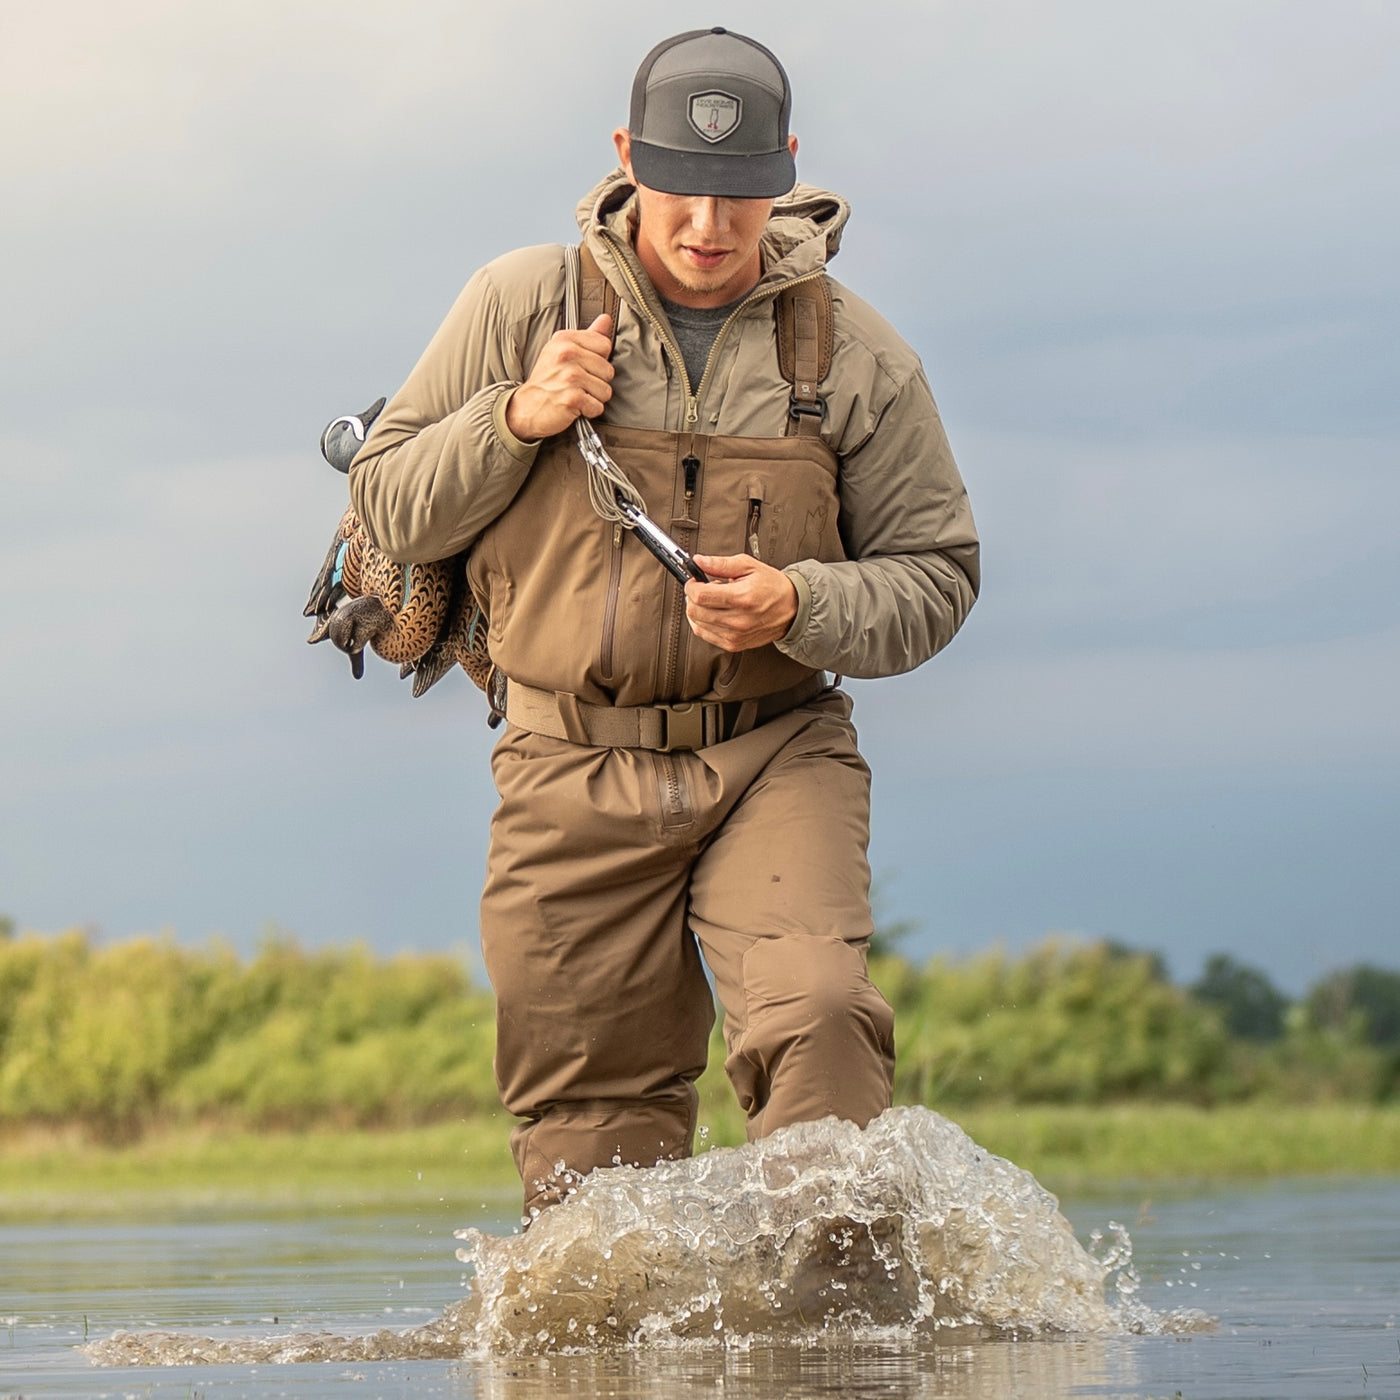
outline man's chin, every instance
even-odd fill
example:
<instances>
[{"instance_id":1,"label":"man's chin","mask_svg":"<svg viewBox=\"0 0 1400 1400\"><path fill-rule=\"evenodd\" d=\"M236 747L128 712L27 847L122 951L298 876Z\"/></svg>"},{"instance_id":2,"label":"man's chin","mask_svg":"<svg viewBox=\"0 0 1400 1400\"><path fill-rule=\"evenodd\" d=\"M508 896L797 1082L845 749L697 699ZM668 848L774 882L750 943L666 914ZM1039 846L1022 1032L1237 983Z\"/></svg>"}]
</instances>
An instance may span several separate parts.
<instances>
[{"instance_id":1,"label":"man's chin","mask_svg":"<svg viewBox=\"0 0 1400 1400\"><path fill-rule=\"evenodd\" d=\"M724 291L735 278L733 269L724 267L708 270L697 269L687 264L672 270L672 274L678 286L688 293L696 295L712 296Z\"/></svg>"}]
</instances>

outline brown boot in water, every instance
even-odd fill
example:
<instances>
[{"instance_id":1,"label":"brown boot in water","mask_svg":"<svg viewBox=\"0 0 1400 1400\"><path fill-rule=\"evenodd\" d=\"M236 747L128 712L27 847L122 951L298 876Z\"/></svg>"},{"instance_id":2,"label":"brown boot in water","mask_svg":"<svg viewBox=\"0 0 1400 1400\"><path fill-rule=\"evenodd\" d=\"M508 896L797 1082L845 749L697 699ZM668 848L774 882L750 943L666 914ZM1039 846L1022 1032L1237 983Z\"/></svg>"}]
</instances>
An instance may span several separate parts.
<instances>
[{"instance_id":1,"label":"brown boot in water","mask_svg":"<svg viewBox=\"0 0 1400 1400\"><path fill-rule=\"evenodd\" d=\"M885 1325L908 1321L915 1315L918 1303L918 1275L905 1259L902 1220L896 1216L882 1217L869 1224L841 1216L804 1222L782 1247L782 1269L774 1300L774 1314L786 1317L797 1316L809 1324L831 1318L859 1319Z\"/></svg>"}]
</instances>

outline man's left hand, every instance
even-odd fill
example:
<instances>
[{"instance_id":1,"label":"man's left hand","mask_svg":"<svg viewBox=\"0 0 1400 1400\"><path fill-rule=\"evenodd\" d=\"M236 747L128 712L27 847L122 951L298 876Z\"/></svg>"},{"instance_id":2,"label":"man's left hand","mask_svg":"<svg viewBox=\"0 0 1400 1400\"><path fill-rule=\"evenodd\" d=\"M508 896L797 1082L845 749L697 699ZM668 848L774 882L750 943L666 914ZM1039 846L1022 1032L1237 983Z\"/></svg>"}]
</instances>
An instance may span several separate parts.
<instances>
[{"instance_id":1,"label":"man's left hand","mask_svg":"<svg viewBox=\"0 0 1400 1400\"><path fill-rule=\"evenodd\" d=\"M756 648L781 639L789 630L797 614L798 598L796 587L784 573L746 554L730 556L695 555L696 562L713 582L686 584L686 616L696 636L726 652L739 652Z\"/></svg>"}]
</instances>

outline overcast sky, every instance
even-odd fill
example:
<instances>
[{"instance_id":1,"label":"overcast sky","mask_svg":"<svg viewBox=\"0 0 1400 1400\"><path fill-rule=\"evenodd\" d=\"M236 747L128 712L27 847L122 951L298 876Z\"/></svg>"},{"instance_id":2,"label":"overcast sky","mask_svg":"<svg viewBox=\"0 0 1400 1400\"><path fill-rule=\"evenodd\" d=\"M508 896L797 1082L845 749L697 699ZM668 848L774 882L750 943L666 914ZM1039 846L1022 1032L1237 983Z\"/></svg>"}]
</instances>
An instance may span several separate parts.
<instances>
[{"instance_id":1,"label":"overcast sky","mask_svg":"<svg viewBox=\"0 0 1400 1400\"><path fill-rule=\"evenodd\" d=\"M1113 0L748 4L736 12L538 3L61 0L7 14L0 56L0 408L0 912L38 930L89 924L109 937L165 929L192 943L217 931L247 949L270 920L314 943L362 936L381 949L472 946L492 794L481 697L457 674L416 703L383 663L356 685L338 654L304 645L303 601L344 502L344 484L315 451L323 422L397 387L473 268L509 246L571 238L575 201L607 168L637 62L670 29L726 22L775 48L791 72L801 177L843 192L855 209L834 273L887 313L924 359L984 534L985 593L953 647L909 678L855 685L858 724L876 775L873 856L887 913L917 921L911 954L1023 945L1056 929L1156 949L1188 980L1217 949L1262 967L1293 992L1329 968L1364 960L1400 966L1400 686L1397 284L1400 279L1400 8L1386 0Z\"/></svg>"}]
</instances>

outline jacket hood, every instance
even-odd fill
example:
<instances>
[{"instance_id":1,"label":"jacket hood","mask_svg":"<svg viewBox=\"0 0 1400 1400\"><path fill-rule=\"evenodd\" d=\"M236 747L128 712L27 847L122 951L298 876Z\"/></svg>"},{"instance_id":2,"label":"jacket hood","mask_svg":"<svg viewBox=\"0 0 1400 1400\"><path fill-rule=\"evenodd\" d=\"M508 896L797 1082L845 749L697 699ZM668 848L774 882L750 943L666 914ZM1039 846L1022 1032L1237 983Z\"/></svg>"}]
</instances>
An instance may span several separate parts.
<instances>
[{"instance_id":1,"label":"jacket hood","mask_svg":"<svg viewBox=\"0 0 1400 1400\"><path fill-rule=\"evenodd\" d=\"M761 242L764 273L760 284L779 283L819 270L837 253L850 208L843 198L814 186L798 183L789 193L775 200L773 211ZM620 167L595 186L578 204L576 214L580 230L597 252L611 252L613 238L630 248L633 244L638 213L635 187Z\"/></svg>"}]
</instances>

